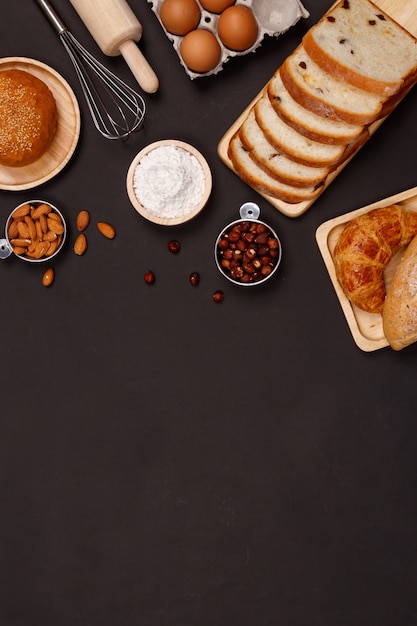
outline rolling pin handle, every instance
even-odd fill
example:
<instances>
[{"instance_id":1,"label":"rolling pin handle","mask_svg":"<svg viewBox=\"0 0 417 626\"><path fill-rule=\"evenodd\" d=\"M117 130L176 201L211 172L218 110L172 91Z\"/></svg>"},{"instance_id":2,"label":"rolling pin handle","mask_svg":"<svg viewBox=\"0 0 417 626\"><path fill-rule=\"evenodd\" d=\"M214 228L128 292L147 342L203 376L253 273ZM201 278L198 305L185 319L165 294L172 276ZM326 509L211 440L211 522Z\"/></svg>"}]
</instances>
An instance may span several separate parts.
<instances>
[{"instance_id":1,"label":"rolling pin handle","mask_svg":"<svg viewBox=\"0 0 417 626\"><path fill-rule=\"evenodd\" d=\"M131 40L125 40L120 46L120 52L123 56L125 60L142 89L148 93L154 93L158 90L159 84L158 78L138 47L135 41Z\"/></svg>"}]
</instances>

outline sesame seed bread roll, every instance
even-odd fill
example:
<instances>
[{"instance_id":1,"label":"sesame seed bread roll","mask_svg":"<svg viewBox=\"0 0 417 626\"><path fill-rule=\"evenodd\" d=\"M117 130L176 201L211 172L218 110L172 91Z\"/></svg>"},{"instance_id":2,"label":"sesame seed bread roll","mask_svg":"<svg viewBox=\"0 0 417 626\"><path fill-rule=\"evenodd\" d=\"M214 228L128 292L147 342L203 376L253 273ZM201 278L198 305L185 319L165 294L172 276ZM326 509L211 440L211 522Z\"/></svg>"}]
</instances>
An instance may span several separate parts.
<instances>
[{"instance_id":1,"label":"sesame seed bread roll","mask_svg":"<svg viewBox=\"0 0 417 626\"><path fill-rule=\"evenodd\" d=\"M385 299L382 315L384 334L390 345L394 350L399 351L417 341L417 235L412 240L406 249L393 277Z\"/></svg>"},{"instance_id":2,"label":"sesame seed bread roll","mask_svg":"<svg viewBox=\"0 0 417 626\"><path fill-rule=\"evenodd\" d=\"M55 98L46 84L40 79L26 71L14 69L0 71L0 165L16 167L25 166L37 161L48 149L55 135L57 124L57 111Z\"/></svg>"}]
</instances>

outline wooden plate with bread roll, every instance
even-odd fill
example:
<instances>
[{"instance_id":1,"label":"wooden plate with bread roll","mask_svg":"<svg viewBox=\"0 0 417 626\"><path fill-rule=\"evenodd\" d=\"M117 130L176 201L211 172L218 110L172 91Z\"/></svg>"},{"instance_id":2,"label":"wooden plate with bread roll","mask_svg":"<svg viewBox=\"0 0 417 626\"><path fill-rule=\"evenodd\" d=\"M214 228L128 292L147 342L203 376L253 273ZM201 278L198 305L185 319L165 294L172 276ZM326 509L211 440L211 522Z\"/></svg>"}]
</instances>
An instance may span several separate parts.
<instances>
[{"instance_id":1,"label":"wooden plate with bread roll","mask_svg":"<svg viewBox=\"0 0 417 626\"><path fill-rule=\"evenodd\" d=\"M34 188L51 179L63 169L72 157L78 142L80 131L80 112L77 100L71 88L59 73L47 65L39 61L23 57L7 57L0 60L0 77L3 70L9 75L16 74L16 70L38 79L44 83L52 94L56 104L56 121L55 130L46 148L36 160L27 164L22 160L23 164L11 165L0 164L0 189L13 191L17 191ZM30 141L24 137L21 142L25 141L28 147ZM7 127L1 130L6 135L9 130ZM32 115L35 121L37 112ZM17 154L20 148L14 148ZM2 85L6 85L6 81L2 81ZM8 98L4 95L3 102ZM27 116L31 115L29 110Z\"/></svg>"},{"instance_id":2,"label":"wooden plate with bread roll","mask_svg":"<svg viewBox=\"0 0 417 626\"><path fill-rule=\"evenodd\" d=\"M330 220L320 225L316 232L316 240L336 293L353 337L358 347L364 351L369 352L391 345L394 350L401 349L413 341L401 343L395 335L397 331L391 323L389 332L393 335L389 341L384 333L384 309L379 306L373 307L377 312L370 312L359 307L348 298L338 278L335 263L335 250L342 232L346 232L347 225L356 222L358 218L368 215L377 210L393 207L401 207L406 212L416 213L415 221L413 214L414 228L417 221L417 187L408 190ZM382 277L385 289L382 298L387 294L386 303L389 295L390 307L392 311L392 294L389 289L395 275L398 279L398 272L400 261L410 244L400 246L399 250L389 258L383 259L380 265L385 264ZM401 302L396 306L394 301L394 309L397 309L398 319L396 323L399 331L404 322L401 318ZM413 302L416 318L415 331L417 339L417 302ZM387 221L386 227L388 230L393 226ZM417 257L415 263L417 272ZM378 240L379 234L374 239ZM416 237L410 240L415 241Z\"/></svg>"},{"instance_id":3,"label":"wooden plate with bread roll","mask_svg":"<svg viewBox=\"0 0 417 626\"><path fill-rule=\"evenodd\" d=\"M251 102L221 139L218 145L218 155L227 166L281 212L290 217L298 217L310 207L370 137L417 81L417 8L415 0L338 0L320 20L307 32L298 46L284 61L261 91Z\"/></svg>"}]
</instances>

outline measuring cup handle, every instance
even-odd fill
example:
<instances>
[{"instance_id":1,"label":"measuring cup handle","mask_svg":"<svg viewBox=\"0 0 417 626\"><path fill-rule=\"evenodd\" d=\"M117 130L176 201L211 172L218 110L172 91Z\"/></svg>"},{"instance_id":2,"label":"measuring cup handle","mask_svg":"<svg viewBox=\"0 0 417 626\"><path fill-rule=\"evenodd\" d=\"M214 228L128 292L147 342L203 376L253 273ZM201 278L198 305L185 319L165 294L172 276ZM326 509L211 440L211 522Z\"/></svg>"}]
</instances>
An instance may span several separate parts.
<instances>
[{"instance_id":1,"label":"measuring cup handle","mask_svg":"<svg viewBox=\"0 0 417 626\"><path fill-rule=\"evenodd\" d=\"M8 239L0 239L0 260L2 260L8 258L11 254L13 250L12 249L12 248L7 240Z\"/></svg>"},{"instance_id":2,"label":"measuring cup handle","mask_svg":"<svg viewBox=\"0 0 417 626\"><path fill-rule=\"evenodd\" d=\"M242 204L239 210L240 216L243 219L258 219L260 215L260 208L256 203L252 202L247 202Z\"/></svg>"}]
</instances>

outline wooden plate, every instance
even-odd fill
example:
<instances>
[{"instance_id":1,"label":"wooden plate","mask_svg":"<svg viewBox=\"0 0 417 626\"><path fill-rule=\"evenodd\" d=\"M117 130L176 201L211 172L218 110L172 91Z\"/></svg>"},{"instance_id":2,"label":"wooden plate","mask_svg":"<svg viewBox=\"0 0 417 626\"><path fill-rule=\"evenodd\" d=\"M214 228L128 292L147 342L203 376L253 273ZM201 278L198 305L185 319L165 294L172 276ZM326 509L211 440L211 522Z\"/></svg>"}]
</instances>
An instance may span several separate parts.
<instances>
[{"instance_id":1,"label":"wooden plate","mask_svg":"<svg viewBox=\"0 0 417 626\"><path fill-rule=\"evenodd\" d=\"M316 232L316 240L353 337L358 347L367 352L373 351L389 345L383 332L382 315L368 313L351 304L344 294L337 280L333 260L333 251L341 231L348 221L375 208L384 207L394 204L399 204L408 210L417 211L417 186L407 191L398 194L330 220L319 226ZM385 271L385 284L388 289L392 278L404 250L400 250L391 260Z\"/></svg>"},{"instance_id":2,"label":"wooden plate","mask_svg":"<svg viewBox=\"0 0 417 626\"><path fill-rule=\"evenodd\" d=\"M58 115L58 124L56 133L51 145L45 154L35 162L29 165L21 167L12 167L0 166L0 189L15 191L30 189L40 185L57 175L66 165L72 156L78 142L80 131L80 113L78 103L72 90L63 77L50 67L39 61L22 57L7 57L0 60L0 70L15 69L27 71L42 80L51 90L56 100Z\"/></svg>"},{"instance_id":3,"label":"wooden plate","mask_svg":"<svg viewBox=\"0 0 417 626\"><path fill-rule=\"evenodd\" d=\"M404 28L410 32L414 37L417 37L417 4L416 0L373 0L375 5L396 21ZM344 168L363 145L362 143L357 150L338 168L327 177L325 184L317 195L313 199L299 203L291 204L261 193L256 190L262 196L271 204L282 213L289 217L298 217L306 212L335 178ZM255 103L262 95L266 86L264 87L226 132L218 144L218 154L220 158L228 168L234 171L233 165L227 154L230 141L232 137L246 118ZM386 118L386 117L371 124L368 129L371 136ZM334 7L337 2L330 7L329 11Z\"/></svg>"},{"instance_id":4,"label":"wooden plate","mask_svg":"<svg viewBox=\"0 0 417 626\"><path fill-rule=\"evenodd\" d=\"M189 221L195 217L202 211L206 204L211 193L212 185L212 177L210 168L206 160L199 151L189 144L175 139L167 139L151 143L140 151L133 160L128 170L126 182L128 196L133 206L139 214L148 220L157 224L165 226L175 226ZM203 196L200 202L186 214L179 217L170 217L158 216L152 213L139 203L134 190L134 176L136 168L144 156L160 146L174 146L186 151L195 157L198 161L203 169L205 181L205 188Z\"/></svg>"}]
</instances>

